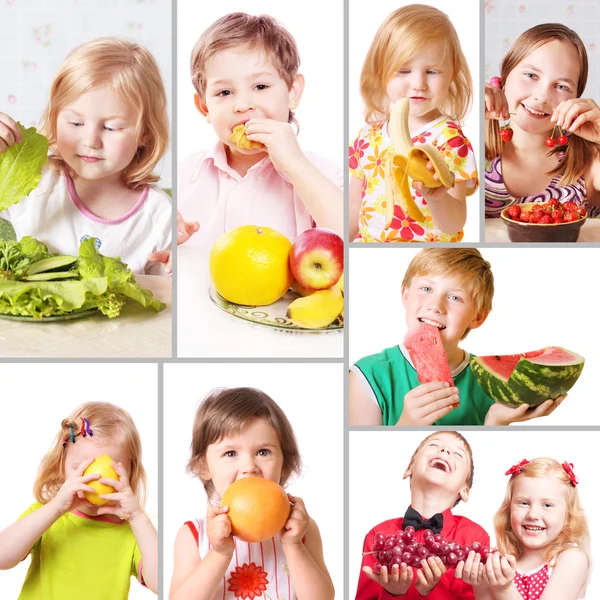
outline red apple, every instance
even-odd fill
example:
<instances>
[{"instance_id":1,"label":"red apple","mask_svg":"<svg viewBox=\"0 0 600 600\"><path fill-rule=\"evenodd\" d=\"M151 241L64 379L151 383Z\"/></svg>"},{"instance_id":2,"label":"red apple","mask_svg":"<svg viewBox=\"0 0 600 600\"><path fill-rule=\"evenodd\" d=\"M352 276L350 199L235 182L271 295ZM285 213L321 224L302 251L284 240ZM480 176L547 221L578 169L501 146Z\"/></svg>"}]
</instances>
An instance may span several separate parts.
<instances>
[{"instance_id":1,"label":"red apple","mask_svg":"<svg viewBox=\"0 0 600 600\"><path fill-rule=\"evenodd\" d=\"M305 231L296 239L290 253L290 267L294 277L301 286L314 290L326 289L336 284L344 271L344 244L342 238L333 231L325 228L314 228Z\"/></svg>"}]
</instances>

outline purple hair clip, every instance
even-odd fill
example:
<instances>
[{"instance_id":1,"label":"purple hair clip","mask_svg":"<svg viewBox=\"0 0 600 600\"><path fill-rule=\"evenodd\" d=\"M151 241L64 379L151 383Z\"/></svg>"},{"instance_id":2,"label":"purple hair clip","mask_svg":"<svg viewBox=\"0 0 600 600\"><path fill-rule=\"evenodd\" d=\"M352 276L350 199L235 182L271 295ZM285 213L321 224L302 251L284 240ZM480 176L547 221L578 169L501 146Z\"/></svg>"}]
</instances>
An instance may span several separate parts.
<instances>
[{"instance_id":1,"label":"purple hair clip","mask_svg":"<svg viewBox=\"0 0 600 600\"><path fill-rule=\"evenodd\" d=\"M89 436L93 436L93 432L90 427L89 422L86 418L82 418L85 423L85 427L86 431Z\"/></svg>"}]
</instances>

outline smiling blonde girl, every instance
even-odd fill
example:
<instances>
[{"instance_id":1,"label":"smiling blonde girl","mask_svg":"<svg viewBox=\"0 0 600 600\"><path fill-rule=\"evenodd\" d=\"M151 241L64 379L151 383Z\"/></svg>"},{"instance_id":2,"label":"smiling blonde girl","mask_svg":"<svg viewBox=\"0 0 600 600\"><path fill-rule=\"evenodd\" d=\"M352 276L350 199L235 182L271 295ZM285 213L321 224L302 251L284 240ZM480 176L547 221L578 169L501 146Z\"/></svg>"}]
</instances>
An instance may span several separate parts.
<instances>
[{"instance_id":1,"label":"smiling blonde girl","mask_svg":"<svg viewBox=\"0 0 600 600\"><path fill-rule=\"evenodd\" d=\"M49 165L44 168L39 185L27 198L0 214L11 222L18 238L29 234L46 243L53 252L76 255L81 241L93 236L100 253L109 256L120 256L134 273L142 273L150 268L148 255L170 248L171 239L171 200L167 194L154 185L160 179L153 171L167 149L169 136L166 95L159 69L152 55L138 44L119 38L100 38L76 47L63 61L52 83L48 105L42 118L40 132L49 139ZM3 148L21 140L21 132L12 118L0 113L0 136L4 141Z\"/></svg>"}]
</instances>

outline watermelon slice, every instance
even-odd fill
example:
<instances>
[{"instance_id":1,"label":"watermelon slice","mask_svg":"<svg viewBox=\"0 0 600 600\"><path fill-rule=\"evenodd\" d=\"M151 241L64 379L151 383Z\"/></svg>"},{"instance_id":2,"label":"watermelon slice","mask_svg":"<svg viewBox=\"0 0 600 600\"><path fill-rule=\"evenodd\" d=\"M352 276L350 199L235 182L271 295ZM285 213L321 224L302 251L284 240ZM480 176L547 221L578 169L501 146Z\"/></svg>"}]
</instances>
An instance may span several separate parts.
<instances>
[{"instance_id":1,"label":"watermelon slice","mask_svg":"<svg viewBox=\"0 0 600 600\"><path fill-rule=\"evenodd\" d=\"M479 383L489 397L496 401L512 407L528 404L532 406L537 406L549 399L554 399L568 392L579 378L584 366L584 358L563 348L557 347L548 347L543 349L514 355L474 357L469 361L474 374Z\"/></svg>"},{"instance_id":2,"label":"watermelon slice","mask_svg":"<svg viewBox=\"0 0 600 600\"><path fill-rule=\"evenodd\" d=\"M420 383L437 382L446 381L452 386L454 385L450 368L438 328L434 326L424 324L415 330L407 334L404 343L409 353L412 362L417 372Z\"/></svg>"}]
</instances>

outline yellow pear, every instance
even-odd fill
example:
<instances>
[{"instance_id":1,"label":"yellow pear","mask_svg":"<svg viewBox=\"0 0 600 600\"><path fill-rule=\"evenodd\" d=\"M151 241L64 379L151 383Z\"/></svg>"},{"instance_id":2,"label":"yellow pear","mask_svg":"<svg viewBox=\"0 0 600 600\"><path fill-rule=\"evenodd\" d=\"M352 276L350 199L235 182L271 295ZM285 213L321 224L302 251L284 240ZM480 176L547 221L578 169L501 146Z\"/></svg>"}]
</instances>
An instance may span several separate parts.
<instances>
[{"instance_id":1,"label":"yellow pear","mask_svg":"<svg viewBox=\"0 0 600 600\"><path fill-rule=\"evenodd\" d=\"M115 470L111 467L113 460L109 455L105 454L93 460L95 461L84 471L84 475L99 473L104 478L114 479L118 481L119 477ZM86 492L84 494L85 498L91 503L95 505L99 505L108 504L108 500L100 498L100 495L115 493L116 491L113 487L99 483L98 479L88 483L89 486L96 490L94 493Z\"/></svg>"}]
</instances>

